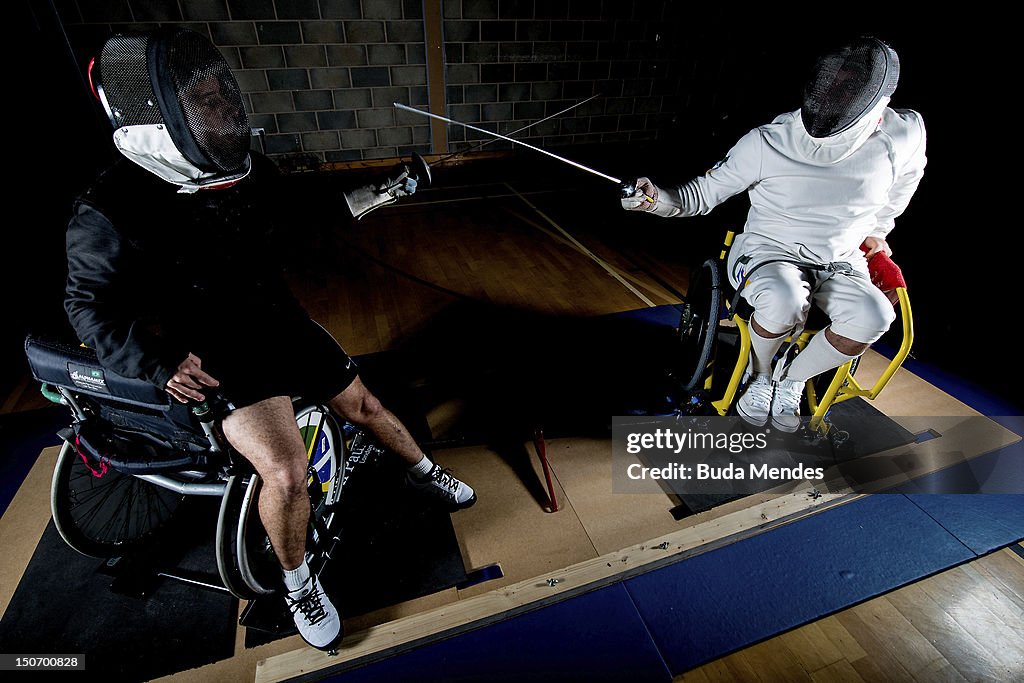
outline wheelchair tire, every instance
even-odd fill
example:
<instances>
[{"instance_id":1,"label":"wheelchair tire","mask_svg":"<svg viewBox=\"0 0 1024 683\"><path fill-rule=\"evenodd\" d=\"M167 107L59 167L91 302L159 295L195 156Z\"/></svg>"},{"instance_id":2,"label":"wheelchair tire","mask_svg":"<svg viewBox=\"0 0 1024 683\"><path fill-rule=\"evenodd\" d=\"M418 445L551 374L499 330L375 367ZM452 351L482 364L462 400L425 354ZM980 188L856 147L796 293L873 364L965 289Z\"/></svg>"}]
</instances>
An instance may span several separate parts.
<instances>
[{"instance_id":1,"label":"wheelchair tire","mask_svg":"<svg viewBox=\"0 0 1024 683\"><path fill-rule=\"evenodd\" d=\"M235 531L242 508L241 499L248 485L250 476L255 478L256 474L246 475L239 474L229 477L221 503L216 534L215 548L218 571L225 586L233 595L241 599L252 599L259 596L250 589L242 576L237 559L237 554L232 545L235 541Z\"/></svg>"},{"instance_id":2,"label":"wheelchair tire","mask_svg":"<svg viewBox=\"0 0 1024 683\"><path fill-rule=\"evenodd\" d=\"M692 391L700 387L707 375L713 356L722 302L721 273L719 263L714 259L709 259L703 263L697 276L691 282L680 318L678 333L679 346L676 375L685 391Z\"/></svg>"},{"instance_id":3,"label":"wheelchair tire","mask_svg":"<svg viewBox=\"0 0 1024 683\"><path fill-rule=\"evenodd\" d=\"M232 476L222 502L217 533L218 568L227 588L239 598L250 599L278 592L282 587L280 566L259 515L258 502L262 482L257 474ZM319 406L305 406L296 410L296 420L307 450L309 461L310 522L307 543L307 558L314 573L318 570L333 538L321 538L322 529L333 537L338 510L346 448L337 424L326 408Z\"/></svg>"},{"instance_id":4,"label":"wheelchair tire","mask_svg":"<svg viewBox=\"0 0 1024 683\"><path fill-rule=\"evenodd\" d=\"M183 495L110 468L97 477L80 454L68 442L64 444L58 456L51 483L51 511L56 529L70 547L84 555L100 558L120 557L142 549L170 522L184 499Z\"/></svg>"}]
</instances>

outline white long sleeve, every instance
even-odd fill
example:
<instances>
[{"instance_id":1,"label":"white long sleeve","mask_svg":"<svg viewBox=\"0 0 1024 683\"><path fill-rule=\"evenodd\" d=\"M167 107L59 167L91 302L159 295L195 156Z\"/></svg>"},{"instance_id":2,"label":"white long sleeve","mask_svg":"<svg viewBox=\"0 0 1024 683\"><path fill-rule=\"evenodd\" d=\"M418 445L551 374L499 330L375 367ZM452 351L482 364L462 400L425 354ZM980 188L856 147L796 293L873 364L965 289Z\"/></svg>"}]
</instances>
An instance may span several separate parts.
<instances>
[{"instance_id":1,"label":"white long sleeve","mask_svg":"<svg viewBox=\"0 0 1024 683\"><path fill-rule=\"evenodd\" d=\"M889 201L877 214L877 226L870 234L884 239L893 228L895 220L905 211L923 176L927 161L926 154L926 135L924 125L919 113L910 110L899 110L894 113L903 118L916 120L916 125L905 126L905 132L909 139L892 141L893 149L908 148L913 149L906 161L896 172L897 177L889 192Z\"/></svg>"},{"instance_id":2,"label":"white long sleeve","mask_svg":"<svg viewBox=\"0 0 1024 683\"><path fill-rule=\"evenodd\" d=\"M743 233L764 237L780 245L786 245L803 258L814 257L824 262L844 260L858 253L859 246L868 235L884 236L892 229L894 219L904 211L921 179L926 161L924 123L917 112L885 108L874 133L856 138L816 140L805 134L798 111L780 115L770 124L756 128L742 137L722 161L705 174L679 186L659 191L660 214L681 217L707 214L717 205L740 192L748 191L751 205Z\"/></svg>"}]
</instances>

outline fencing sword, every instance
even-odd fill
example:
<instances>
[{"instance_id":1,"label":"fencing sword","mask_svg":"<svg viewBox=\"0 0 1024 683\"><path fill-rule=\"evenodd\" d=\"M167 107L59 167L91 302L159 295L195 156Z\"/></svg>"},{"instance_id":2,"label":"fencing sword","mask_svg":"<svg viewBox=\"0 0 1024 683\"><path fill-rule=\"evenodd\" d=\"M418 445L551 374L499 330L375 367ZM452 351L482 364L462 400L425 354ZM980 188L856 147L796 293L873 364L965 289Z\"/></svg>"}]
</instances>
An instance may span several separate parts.
<instances>
[{"instance_id":1,"label":"fencing sword","mask_svg":"<svg viewBox=\"0 0 1024 683\"><path fill-rule=\"evenodd\" d=\"M623 196L632 196L636 190L636 183L625 183L620 179L581 164L543 149L504 135L461 122L429 112L417 109L395 102L394 107L448 123L460 126L525 147L612 182L619 186ZM650 197L646 197L649 201L653 201Z\"/></svg>"},{"instance_id":2,"label":"fencing sword","mask_svg":"<svg viewBox=\"0 0 1024 683\"><path fill-rule=\"evenodd\" d=\"M570 106L560 111L524 126L514 131L507 133L510 137L564 114L583 105L588 102L602 95L599 93ZM492 139L479 142L464 150L452 153L437 160L431 165L435 166L442 164L455 157L461 156L480 148L496 142L497 138Z\"/></svg>"}]
</instances>

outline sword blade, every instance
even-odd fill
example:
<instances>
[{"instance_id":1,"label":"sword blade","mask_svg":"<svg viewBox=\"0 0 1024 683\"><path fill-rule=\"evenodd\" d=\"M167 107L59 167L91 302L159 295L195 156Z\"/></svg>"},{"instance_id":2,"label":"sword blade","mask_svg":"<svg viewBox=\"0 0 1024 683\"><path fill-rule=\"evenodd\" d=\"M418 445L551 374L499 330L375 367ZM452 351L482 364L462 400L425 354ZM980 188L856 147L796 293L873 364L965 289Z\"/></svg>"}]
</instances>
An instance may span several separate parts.
<instances>
[{"instance_id":1,"label":"sword blade","mask_svg":"<svg viewBox=\"0 0 1024 683\"><path fill-rule=\"evenodd\" d=\"M535 151L587 172L598 176L619 185L623 182L619 179L583 165L540 148L510 137L432 113L420 110L398 103L393 103L396 108L408 111L480 132L484 134L508 141Z\"/></svg>"},{"instance_id":2,"label":"sword blade","mask_svg":"<svg viewBox=\"0 0 1024 683\"><path fill-rule=\"evenodd\" d=\"M513 136L535 126L562 115L600 96L599 93L553 114L508 133L505 135ZM439 159L431 164L435 166L439 165L454 157L458 157L480 148L496 142L498 138L492 138L475 144L468 149L450 154Z\"/></svg>"}]
</instances>

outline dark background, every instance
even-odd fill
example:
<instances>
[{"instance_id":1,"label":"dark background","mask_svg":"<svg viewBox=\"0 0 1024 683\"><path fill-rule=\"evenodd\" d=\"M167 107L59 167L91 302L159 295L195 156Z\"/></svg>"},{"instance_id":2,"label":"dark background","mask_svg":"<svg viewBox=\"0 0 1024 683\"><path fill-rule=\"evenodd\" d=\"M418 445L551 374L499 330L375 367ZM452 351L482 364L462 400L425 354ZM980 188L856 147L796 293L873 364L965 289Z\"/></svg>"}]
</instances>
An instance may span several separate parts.
<instances>
[{"instance_id":1,"label":"dark background","mask_svg":"<svg viewBox=\"0 0 1024 683\"><path fill-rule=\"evenodd\" d=\"M649 174L660 182L684 181L714 164L745 131L799 105L800 86L815 54L845 38L868 32L890 42L900 54L903 75L891 106L920 110L927 124L929 165L920 188L889 240L912 288L917 334L914 356L1020 404L1012 387L1017 366L1016 299L1018 247L1013 176L1003 159L1013 151L1015 80L1009 78L1006 58L1016 41L1006 18L973 4L954 15L881 6L702 7L678 1L629 2L548 0L464 0L444 4L446 35L458 32L459 49L449 49L446 76L448 109L477 97L480 120L512 125L564 104L610 88L609 103L553 130L536 131L536 142L594 161L612 172ZM302 12L322 22L330 15L366 19L367 13L397 11L406 30L427 5L417 2L230 2L223 0L164 2L20 2L8 5L15 19L4 23L8 36L7 134L14 147L8 158L10 216L3 234L4 323L0 335L0 388L5 394L25 372L21 343L26 331L68 333L61 306L64 275L63 235L73 196L113 157L108 127L85 89L82 60L110 30L153 25L154 20L210 16L211 32L262 21L283 23L286 5L290 20ZM296 146L276 158L281 163L296 155L321 161L379 157L415 149L438 152L422 126L409 125L408 139L402 121L343 120L340 134L326 127L334 120L316 111L310 130L293 133ZM586 30L599 37L596 52L574 53L572 45L544 71L482 68L544 61L520 44L546 25L549 39ZM709 216L675 232L676 247L697 262L706 254L706 239L693 239L702 226L742 225L746 201L739 196ZM414 43L405 42L406 64L388 66L391 79L420 60ZM364 146L344 147L345 131L374 131ZM296 120L292 112L257 112L269 126ZM497 54L466 48L501 35ZM367 87L370 96L391 94L392 82ZM470 55L482 61L474 68L452 71ZM336 87L331 106L337 111L348 88ZM314 149L327 138L338 141L339 150ZM419 85L409 85L410 102L424 95ZM613 192L596 200L618 205ZM486 78L504 79L490 92ZM342 84L345 76L336 70L327 75ZM469 78L476 89L452 81Z\"/></svg>"}]
</instances>

